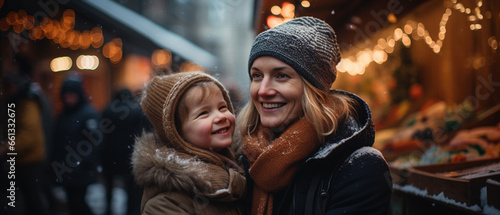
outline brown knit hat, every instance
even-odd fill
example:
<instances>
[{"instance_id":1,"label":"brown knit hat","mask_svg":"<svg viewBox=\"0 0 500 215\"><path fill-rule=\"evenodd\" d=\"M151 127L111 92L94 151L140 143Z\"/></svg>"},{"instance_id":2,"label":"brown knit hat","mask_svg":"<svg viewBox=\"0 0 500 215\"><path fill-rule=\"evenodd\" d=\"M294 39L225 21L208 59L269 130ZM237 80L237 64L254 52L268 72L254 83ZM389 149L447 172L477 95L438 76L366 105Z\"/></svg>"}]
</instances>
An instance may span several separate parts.
<instances>
[{"instance_id":1,"label":"brown knit hat","mask_svg":"<svg viewBox=\"0 0 500 215\"><path fill-rule=\"evenodd\" d=\"M141 105L143 110L153 126L155 131L160 137L164 141L171 147L197 156L203 160L220 165L224 165L220 159L207 150L199 148L185 141L177 130L175 116L176 109L180 100L189 87L198 82L213 82L219 87L230 111L234 114L233 108L227 91L222 84L211 76L201 72L182 72L169 75L154 77L146 87L144 96ZM234 158L231 152L227 149L218 152L231 159Z\"/></svg>"}]
</instances>

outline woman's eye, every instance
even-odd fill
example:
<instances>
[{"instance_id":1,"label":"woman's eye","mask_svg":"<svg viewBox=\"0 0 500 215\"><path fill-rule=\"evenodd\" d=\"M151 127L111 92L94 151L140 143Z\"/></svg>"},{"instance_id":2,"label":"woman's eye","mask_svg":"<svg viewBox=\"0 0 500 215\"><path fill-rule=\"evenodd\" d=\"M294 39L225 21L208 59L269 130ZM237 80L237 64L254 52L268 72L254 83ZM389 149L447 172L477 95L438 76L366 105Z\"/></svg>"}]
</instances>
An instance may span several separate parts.
<instances>
[{"instance_id":1,"label":"woman's eye","mask_svg":"<svg viewBox=\"0 0 500 215\"><path fill-rule=\"evenodd\" d=\"M258 79L262 77L262 75L257 73L253 73L255 74L251 74L252 79Z\"/></svg>"},{"instance_id":2,"label":"woman's eye","mask_svg":"<svg viewBox=\"0 0 500 215\"><path fill-rule=\"evenodd\" d=\"M289 75L282 73L281 73L277 75L278 76L276 77L281 79L291 77Z\"/></svg>"}]
</instances>

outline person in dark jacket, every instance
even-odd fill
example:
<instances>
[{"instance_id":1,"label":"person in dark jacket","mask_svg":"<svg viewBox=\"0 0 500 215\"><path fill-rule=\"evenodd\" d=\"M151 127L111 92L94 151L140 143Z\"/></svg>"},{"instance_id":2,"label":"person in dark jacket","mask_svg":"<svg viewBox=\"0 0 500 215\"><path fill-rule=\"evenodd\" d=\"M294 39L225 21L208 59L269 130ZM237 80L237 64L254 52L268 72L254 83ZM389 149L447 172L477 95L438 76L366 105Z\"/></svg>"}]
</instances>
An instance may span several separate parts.
<instances>
[{"instance_id":1,"label":"person in dark jacket","mask_svg":"<svg viewBox=\"0 0 500 215\"><path fill-rule=\"evenodd\" d=\"M237 117L237 123L243 155L242 161L246 164L248 200L246 212L253 214L387 214L392 190L392 181L387 163L380 152L372 147L375 133L370 110L366 103L356 95L340 90L333 90L331 87L336 78L336 66L340 60L340 52L333 29L324 21L311 17L300 17L263 32L257 36L251 49L248 66L250 78L250 99Z\"/></svg>"},{"instance_id":2,"label":"person in dark jacket","mask_svg":"<svg viewBox=\"0 0 500 215\"><path fill-rule=\"evenodd\" d=\"M93 214L85 200L87 188L90 184L97 182L98 176L97 166L98 162L99 146L102 141L102 132L98 132L98 113L88 101L83 86L78 76L71 76L65 80L62 86L60 95L63 105L63 109L56 119L54 127L54 160L50 163L57 182L61 184L66 192L70 211L72 215L82 214Z\"/></svg>"},{"instance_id":3,"label":"person in dark jacket","mask_svg":"<svg viewBox=\"0 0 500 215\"><path fill-rule=\"evenodd\" d=\"M152 130L151 125L143 112L139 103L134 97L131 91L127 88L123 88L115 93L110 103L103 112L101 116L102 120L109 120L112 126L112 130L104 133L102 156L103 176L104 176L107 193L107 214L112 214L111 204L113 196L114 181L118 179L122 181L127 194L127 214L139 214L142 193L142 189L134 183L132 172L131 159L135 138L141 134L143 130Z\"/></svg>"},{"instance_id":4,"label":"person in dark jacket","mask_svg":"<svg viewBox=\"0 0 500 215\"><path fill-rule=\"evenodd\" d=\"M44 169L47 155L46 150L47 138L47 134L44 129L43 120L47 120L44 116L46 110L44 105L45 99L44 95L37 83L32 81L30 77L17 72L7 72L2 82L4 89L5 103L2 103L6 109L3 113L7 118L2 125L3 130L0 134L2 142L0 145L0 155L2 167L0 171L2 186L6 194L5 200L0 200L0 202L12 207L4 207L4 214L15 214L20 210L25 212L25 214L49 214L47 202L48 196L44 191L44 186L46 181ZM17 190L19 190L25 205L29 205L29 207L19 209L15 207L16 203L15 199ZM15 169L9 168L9 163L11 167L15 167Z\"/></svg>"}]
</instances>

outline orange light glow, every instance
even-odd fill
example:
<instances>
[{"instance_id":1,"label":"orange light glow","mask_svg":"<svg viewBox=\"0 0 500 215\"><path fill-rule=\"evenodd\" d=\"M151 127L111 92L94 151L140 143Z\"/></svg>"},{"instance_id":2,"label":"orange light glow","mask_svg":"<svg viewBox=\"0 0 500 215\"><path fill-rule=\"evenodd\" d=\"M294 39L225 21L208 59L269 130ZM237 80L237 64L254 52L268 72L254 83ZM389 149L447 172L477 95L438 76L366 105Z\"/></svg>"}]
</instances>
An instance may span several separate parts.
<instances>
[{"instance_id":1,"label":"orange light glow","mask_svg":"<svg viewBox=\"0 0 500 215\"><path fill-rule=\"evenodd\" d=\"M17 13L12 11L8 13L6 17L6 20L9 25L14 25L17 19Z\"/></svg>"},{"instance_id":2,"label":"orange light glow","mask_svg":"<svg viewBox=\"0 0 500 215\"><path fill-rule=\"evenodd\" d=\"M91 34L88 30L84 31L81 35L80 40L81 47L82 49L86 49L89 48L92 42L92 39Z\"/></svg>"},{"instance_id":3,"label":"orange light glow","mask_svg":"<svg viewBox=\"0 0 500 215\"><path fill-rule=\"evenodd\" d=\"M33 28L34 26L35 28L35 21L33 16L25 16L23 20L23 26L24 28L29 30Z\"/></svg>"},{"instance_id":4,"label":"orange light glow","mask_svg":"<svg viewBox=\"0 0 500 215\"><path fill-rule=\"evenodd\" d=\"M268 16L266 21L267 25L269 28L273 28L283 23L284 21L283 19L275 16Z\"/></svg>"},{"instance_id":5,"label":"orange light glow","mask_svg":"<svg viewBox=\"0 0 500 215\"><path fill-rule=\"evenodd\" d=\"M8 23L6 18L2 18L1 20L0 18L0 30L5 31L7 31L10 27L10 25Z\"/></svg>"},{"instance_id":6,"label":"orange light glow","mask_svg":"<svg viewBox=\"0 0 500 215\"><path fill-rule=\"evenodd\" d=\"M149 59L146 57L131 54L126 56L123 60L123 69L117 76L117 84L126 86L133 92L140 90L142 90L145 84L149 82L152 73L153 73L151 64Z\"/></svg>"},{"instance_id":7,"label":"orange light glow","mask_svg":"<svg viewBox=\"0 0 500 215\"><path fill-rule=\"evenodd\" d=\"M122 56L122 40L118 38L116 38L111 41L105 44L103 48L103 54L105 57L110 59L112 63L117 63L121 60Z\"/></svg>"},{"instance_id":8,"label":"orange light glow","mask_svg":"<svg viewBox=\"0 0 500 215\"><path fill-rule=\"evenodd\" d=\"M198 71L205 72L205 69L203 67L191 62L187 61L183 63L182 63L180 67L180 71L183 72L191 72Z\"/></svg>"},{"instance_id":9,"label":"orange light glow","mask_svg":"<svg viewBox=\"0 0 500 215\"><path fill-rule=\"evenodd\" d=\"M306 0L305 0L301 2L302 7L306 8L310 7L310 2Z\"/></svg>"},{"instance_id":10,"label":"orange light glow","mask_svg":"<svg viewBox=\"0 0 500 215\"><path fill-rule=\"evenodd\" d=\"M171 66L172 60L172 55L170 51L168 50L162 49L160 50L156 50L153 52L151 60L153 65L157 67L163 68L167 68Z\"/></svg>"},{"instance_id":11,"label":"orange light glow","mask_svg":"<svg viewBox=\"0 0 500 215\"><path fill-rule=\"evenodd\" d=\"M281 7L280 7L276 5L274 6L272 6L271 9L271 13L275 15L280 15L281 13Z\"/></svg>"},{"instance_id":12,"label":"orange light glow","mask_svg":"<svg viewBox=\"0 0 500 215\"><path fill-rule=\"evenodd\" d=\"M37 27L32 28L30 31L29 35L32 40L39 40L43 38L44 37L43 32L39 26L35 26Z\"/></svg>"},{"instance_id":13,"label":"orange light glow","mask_svg":"<svg viewBox=\"0 0 500 215\"><path fill-rule=\"evenodd\" d=\"M295 6L292 4L288 2L283 2L282 6L281 15L285 18L293 18L295 15Z\"/></svg>"}]
</instances>

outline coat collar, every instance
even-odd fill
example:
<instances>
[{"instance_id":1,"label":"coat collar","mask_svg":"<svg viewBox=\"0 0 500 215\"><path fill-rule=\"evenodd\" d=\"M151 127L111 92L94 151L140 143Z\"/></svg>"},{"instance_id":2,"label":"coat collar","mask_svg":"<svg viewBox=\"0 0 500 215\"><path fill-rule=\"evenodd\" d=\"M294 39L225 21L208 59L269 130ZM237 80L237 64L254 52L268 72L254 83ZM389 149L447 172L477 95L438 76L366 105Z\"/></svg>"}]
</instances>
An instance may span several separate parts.
<instances>
[{"instance_id":1,"label":"coat collar","mask_svg":"<svg viewBox=\"0 0 500 215\"><path fill-rule=\"evenodd\" d=\"M359 104L355 106L355 116L351 116L346 120L344 122L340 123L335 133L332 134L326 138L326 144L310 157L307 160L321 160L330 157L335 152L347 147L352 148L360 148L364 146L372 146L374 142L375 132L374 125L371 118L371 112L366 102L354 94L340 90L332 90L331 93L336 93L345 95L353 99Z\"/></svg>"}]
</instances>

